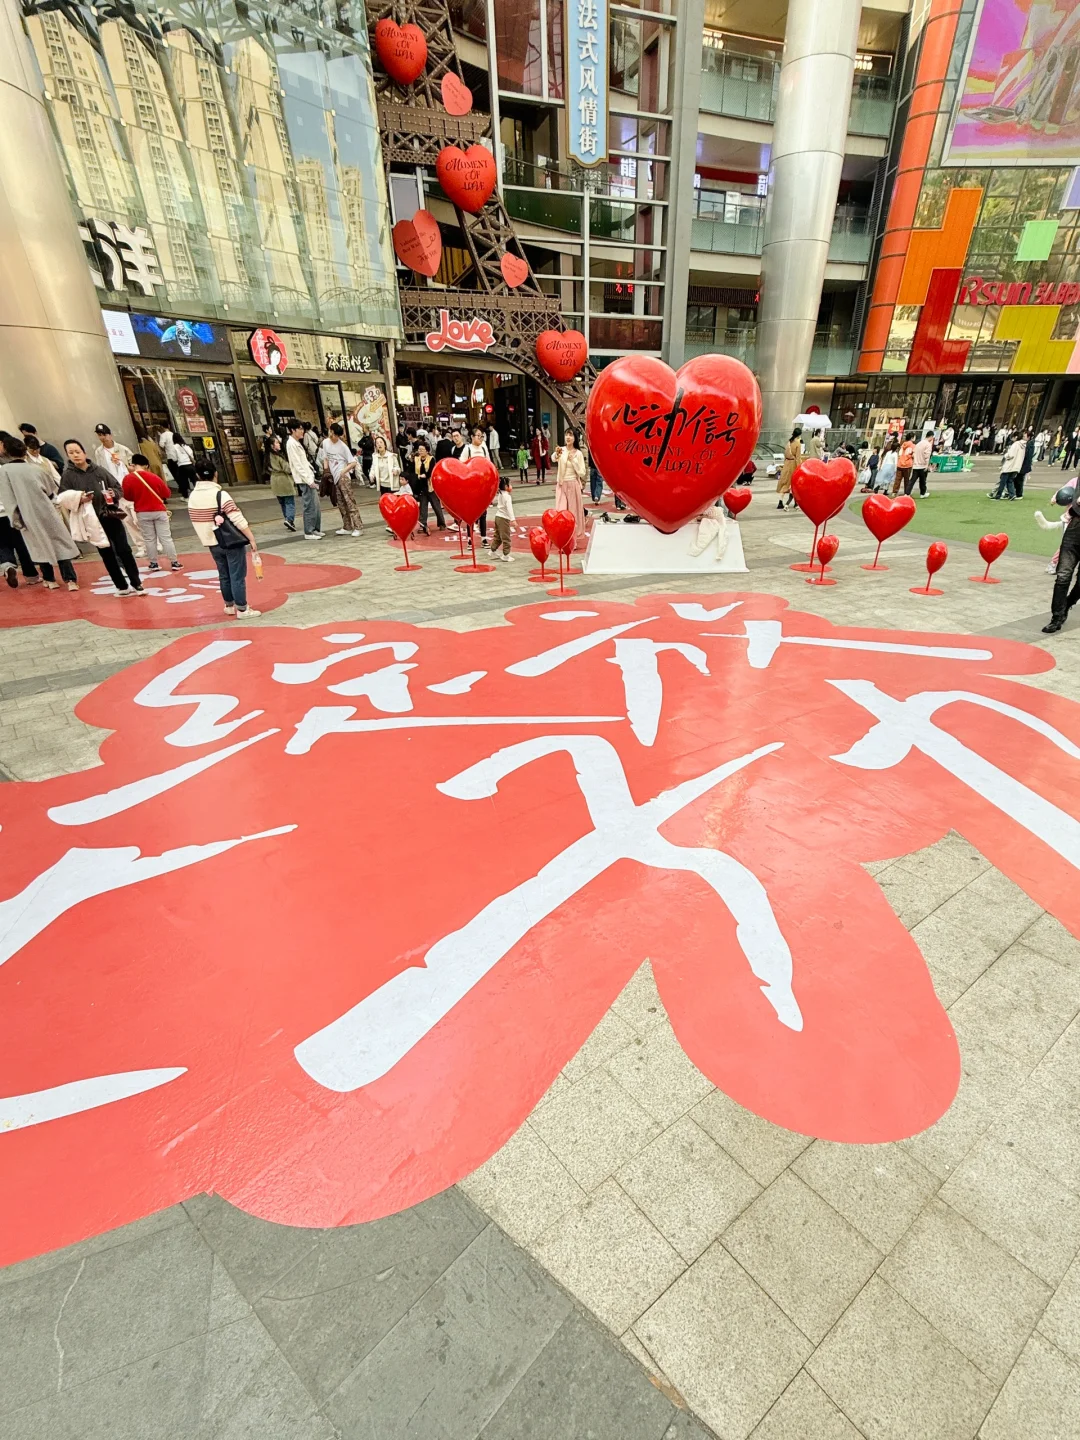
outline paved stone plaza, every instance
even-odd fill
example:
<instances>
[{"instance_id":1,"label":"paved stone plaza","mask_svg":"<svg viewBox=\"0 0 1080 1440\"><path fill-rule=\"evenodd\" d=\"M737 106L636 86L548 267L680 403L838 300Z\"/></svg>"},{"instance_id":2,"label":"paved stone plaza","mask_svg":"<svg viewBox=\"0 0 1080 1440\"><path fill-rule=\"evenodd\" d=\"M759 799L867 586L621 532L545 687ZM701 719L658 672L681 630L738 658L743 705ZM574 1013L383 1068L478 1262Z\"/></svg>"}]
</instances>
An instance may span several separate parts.
<instances>
[{"instance_id":1,"label":"paved stone plaza","mask_svg":"<svg viewBox=\"0 0 1080 1440\"><path fill-rule=\"evenodd\" d=\"M844 1146L781 1130L730 1100L695 1068L674 1036L647 959L517 1134L461 1184L411 1209L365 1225L319 1231L267 1223L206 1194L69 1248L0 1270L0 1440L587 1440L969 1440L1068 1440L1080 1425L1080 943L957 833L922 851L871 866L880 888L918 945L959 1041L963 1072L956 1102L930 1130L896 1144ZM903 533L886 546L887 573L863 573L875 546L853 515L837 520L836 587L814 588L788 566L807 548L810 527L800 515L778 512L766 481L741 521L749 572L709 589L767 592L837 624L998 636L1048 646L1057 668L1019 681L1080 701L1080 617L1055 637L1042 637L1052 583L1042 559L1009 550L995 567L996 588L968 583L982 568L973 546L951 544L937 600L908 593L923 577L927 538ZM361 580L292 597L250 627L398 620L462 631L498 625L506 609L547 599L519 562L484 575L458 575L449 556L418 551L421 571L405 575L368 498L365 536L309 543L285 534L266 495L243 501L263 545L291 563L358 565ZM74 705L104 679L171 643L181 630L117 630L77 621L0 630L0 776L38 781L95 766L103 734L74 717ZM575 578L579 599L610 600L701 590L685 578ZM376 873L362 856L322 856L325 883L357 885ZM1031 488L1033 511L1060 476L1039 466ZM551 491L516 491L518 513L538 513ZM120 944L153 947L162 937L124 932ZM1061 784L1076 793L1075 761L1061 759ZM30 597L1 591L2 617ZM421 839L409 873L420 884L425 863Z\"/></svg>"}]
</instances>

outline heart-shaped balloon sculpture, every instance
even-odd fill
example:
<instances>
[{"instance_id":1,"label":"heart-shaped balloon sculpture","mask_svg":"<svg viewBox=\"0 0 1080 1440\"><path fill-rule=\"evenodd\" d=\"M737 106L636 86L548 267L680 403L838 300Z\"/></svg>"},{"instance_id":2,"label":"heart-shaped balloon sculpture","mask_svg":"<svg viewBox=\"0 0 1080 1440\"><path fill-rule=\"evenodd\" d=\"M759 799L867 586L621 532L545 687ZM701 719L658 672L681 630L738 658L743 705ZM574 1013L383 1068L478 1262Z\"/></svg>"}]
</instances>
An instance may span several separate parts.
<instances>
[{"instance_id":1,"label":"heart-shaped balloon sculpture","mask_svg":"<svg viewBox=\"0 0 1080 1440\"><path fill-rule=\"evenodd\" d=\"M818 539L816 547L817 560L823 566L829 565L838 551L840 542L838 537L834 534L825 534Z\"/></svg>"},{"instance_id":2,"label":"heart-shaped balloon sculpture","mask_svg":"<svg viewBox=\"0 0 1080 1440\"><path fill-rule=\"evenodd\" d=\"M427 62L428 48L423 32L416 24L408 23L399 27L392 19L385 18L378 21L374 30L374 44L380 61L388 75L401 87L409 86L423 71Z\"/></svg>"},{"instance_id":3,"label":"heart-shaped balloon sculpture","mask_svg":"<svg viewBox=\"0 0 1080 1440\"><path fill-rule=\"evenodd\" d=\"M479 213L494 191L496 184L496 167L491 152L479 144L472 144L466 151L455 145L447 145L440 150L436 160L436 174L440 185L450 201L460 209L469 213Z\"/></svg>"},{"instance_id":4,"label":"heart-shaped balloon sculpture","mask_svg":"<svg viewBox=\"0 0 1080 1440\"><path fill-rule=\"evenodd\" d=\"M471 112L473 104L473 93L455 72L447 71L441 82L441 98L447 113L453 116L460 117Z\"/></svg>"},{"instance_id":5,"label":"heart-shaped balloon sculpture","mask_svg":"<svg viewBox=\"0 0 1080 1440\"><path fill-rule=\"evenodd\" d=\"M551 542L547 532L542 526L533 526L528 533L528 538L532 554L539 564L543 565L549 557L551 548Z\"/></svg>"},{"instance_id":6,"label":"heart-shaped balloon sculpture","mask_svg":"<svg viewBox=\"0 0 1080 1440\"><path fill-rule=\"evenodd\" d=\"M445 458L437 462L431 471L431 482L439 497L457 519L467 525L475 524L491 503L497 493L499 477L493 462L481 456L476 456L464 461L454 458Z\"/></svg>"},{"instance_id":7,"label":"heart-shaped balloon sculpture","mask_svg":"<svg viewBox=\"0 0 1080 1440\"><path fill-rule=\"evenodd\" d=\"M669 534L714 503L738 478L750 457L760 429L761 396L752 371L733 357L712 354L693 358L676 373L662 361L648 356L624 356L603 369L592 388L586 411L586 433L591 458L614 491L655 527Z\"/></svg>"},{"instance_id":8,"label":"heart-shaped balloon sculpture","mask_svg":"<svg viewBox=\"0 0 1080 1440\"><path fill-rule=\"evenodd\" d=\"M932 575L941 569L946 562L948 557L947 545L941 541L935 541L928 547L926 565L928 573Z\"/></svg>"},{"instance_id":9,"label":"heart-shaped balloon sculpture","mask_svg":"<svg viewBox=\"0 0 1080 1440\"><path fill-rule=\"evenodd\" d=\"M864 523L875 539L881 543L895 535L909 523L916 513L916 502L909 496L892 498L882 495L868 495L863 502L861 512Z\"/></svg>"},{"instance_id":10,"label":"heart-shaped balloon sculpture","mask_svg":"<svg viewBox=\"0 0 1080 1440\"><path fill-rule=\"evenodd\" d=\"M419 504L414 496L404 491L394 494L384 494L379 501L379 510L388 526L401 541L406 541L418 522L419 514Z\"/></svg>"},{"instance_id":11,"label":"heart-shaped balloon sculpture","mask_svg":"<svg viewBox=\"0 0 1080 1440\"><path fill-rule=\"evenodd\" d=\"M568 555L574 548L576 532L576 522L572 513L566 510L548 509L543 512L542 519L543 527L556 549Z\"/></svg>"},{"instance_id":12,"label":"heart-shaped balloon sculpture","mask_svg":"<svg viewBox=\"0 0 1080 1440\"><path fill-rule=\"evenodd\" d=\"M402 220L396 223L391 231L395 254L409 268L421 274L432 277L437 273L442 258L442 245L440 229L436 218L427 209L419 209L411 220Z\"/></svg>"},{"instance_id":13,"label":"heart-shaped balloon sculpture","mask_svg":"<svg viewBox=\"0 0 1080 1440\"><path fill-rule=\"evenodd\" d=\"M1004 552L1009 544L1009 537L1005 532L997 534L989 534L981 537L978 543L978 548L981 557L988 566L998 559Z\"/></svg>"},{"instance_id":14,"label":"heart-shaped balloon sculpture","mask_svg":"<svg viewBox=\"0 0 1080 1440\"><path fill-rule=\"evenodd\" d=\"M857 478L855 467L849 459L838 457L827 462L812 458L805 460L796 469L791 478L791 491L799 507L815 526L820 526L839 513L854 489Z\"/></svg>"},{"instance_id":15,"label":"heart-shaped balloon sculpture","mask_svg":"<svg viewBox=\"0 0 1080 1440\"><path fill-rule=\"evenodd\" d=\"M500 261L500 270L507 285L511 288L516 288L526 281L529 275L529 268L527 262L520 257L510 252L504 252Z\"/></svg>"},{"instance_id":16,"label":"heart-shaped balloon sculpture","mask_svg":"<svg viewBox=\"0 0 1080 1440\"><path fill-rule=\"evenodd\" d=\"M538 360L545 372L558 382L563 383L573 378L584 366L588 357L588 344L583 333L576 330L559 331L551 329L543 331L536 339L535 352Z\"/></svg>"},{"instance_id":17,"label":"heart-shaped balloon sculpture","mask_svg":"<svg viewBox=\"0 0 1080 1440\"><path fill-rule=\"evenodd\" d=\"M746 487L731 486L724 493L723 499L726 506L733 515L738 516L750 503L753 497L752 491Z\"/></svg>"}]
</instances>

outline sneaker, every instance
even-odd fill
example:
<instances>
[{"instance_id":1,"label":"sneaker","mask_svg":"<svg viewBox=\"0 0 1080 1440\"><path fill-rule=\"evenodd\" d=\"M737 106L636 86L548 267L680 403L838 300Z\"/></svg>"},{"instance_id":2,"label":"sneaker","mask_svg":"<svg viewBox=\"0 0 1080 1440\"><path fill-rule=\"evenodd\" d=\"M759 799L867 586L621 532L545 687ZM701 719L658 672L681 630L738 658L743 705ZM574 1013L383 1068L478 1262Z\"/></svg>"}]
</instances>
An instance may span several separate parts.
<instances>
[{"instance_id":1,"label":"sneaker","mask_svg":"<svg viewBox=\"0 0 1080 1440\"><path fill-rule=\"evenodd\" d=\"M324 537L321 532L317 532L313 533L307 533L303 536L306 541L316 541L320 540Z\"/></svg>"},{"instance_id":2,"label":"sneaker","mask_svg":"<svg viewBox=\"0 0 1080 1440\"><path fill-rule=\"evenodd\" d=\"M148 563L148 572L158 572L161 568L160 564L156 561L153 561Z\"/></svg>"},{"instance_id":3,"label":"sneaker","mask_svg":"<svg viewBox=\"0 0 1080 1440\"><path fill-rule=\"evenodd\" d=\"M131 593L140 596L144 596L149 593L140 585L131 589Z\"/></svg>"},{"instance_id":4,"label":"sneaker","mask_svg":"<svg viewBox=\"0 0 1080 1440\"><path fill-rule=\"evenodd\" d=\"M7 585L11 588L17 588L19 583L18 572L14 565L7 565L5 568L5 577Z\"/></svg>"},{"instance_id":5,"label":"sneaker","mask_svg":"<svg viewBox=\"0 0 1080 1440\"><path fill-rule=\"evenodd\" d=\"M1053 560L1046 566L1046 573L1049 575L1056 575L1057 571L1057 565ZM9 585L11 582L10 577L9 579Z\"/></svg>"},{"instance_id":6,"label":"sneaker","mask_svg":"<svg viewBox=\"0 0 1080 1440\"><path fill-rule=\"evenodd\" d=\"M235 617L237 613L236 607L233 605L227 605L223 608L226 615Z\"/></svg>"},{"instance_id":7,"label":"sneaker","mask_svg":"<svg viewBox=\"0 0 1080 1440\"><path fill-rule=\"evenodd\" d=\"M237 618L258 618L263 613L256 609L249 607L245 609L236 611Z\"/></svg>"},{"instance_id":8,"label":"sneaker","mask_svg":"<svg viewBox=\"0 0 1080 1440\"><path fill-rule=\"evenodd\" d=\"M358 529L350 532L351 537L356 538L360 536L362 531Z\"/></svg>"},{"instance_id":9,"label":"sneaker","mask_svg":"<svg viewBox=\"0 0 1080 1440\"><path fill-rule=\"evenodd\" d=\"M992 500L999 500L1004 497L1000 496L993 492L987 492L987 498L990 498Z\"/></svg>"},{"instance_id":10,"label":"sneaker","mask_svg":"<svg viewBox=\"0 0 1080 1440\"><path fill-rule=\"evenodd\" d=\"M182 563L177 560L172 562L170 567L172 571L181 571L183 568Z\"/></svg>"},{"instance_id":11,"label":"sneaker","mask_svg":"<svg viewBox=\"0 0 1080 1440\"><path fill-rule=\"evenodd\" d=\"M128 597L136 593L131 587L126 586L122 589L116 589L115 593L122 598Z\"/></svg>"},{"instance_id":12,"label":"sneaker","mask_svg":"<svg viewBox=\"0 0 1080 1440\"><path fill-rule=\"evenodd\" d=\"M334 533L338 536L348 536L351 532L344 528L338 528Z\"/></svg>"},{"instance_id":13,"label":"sneaker","mask_svg":"<svg viewBox=\"0 0 1080 1440\"><path fill-rule=\"evenodd\" d=\"M1063 622L1052 620L1046 626L1042 627L1042 633L1047 634L1056 633L1061 630Z\"/></svg>"},{"instance_id":14,"label":"sneaker","mask_svg":"<svg viewBox=\"0 0 1080 1440\"><path fill-rule=\"evenodd\" d=\"M56 590L60 587L57 581L45 581L44 584L45 588L49 590Z\"/></svg>"},{"instance_id":15,"label":"sneaker","mask_svg":"<svg viewBox=\"0 0 1080 1440\"><path fill-rule=\"evenodd\" d=\"M78 583L74 581L70 582L67 582L67 587L70 592L78 592L80 587Z\"/></svg>"},{"instance_id":16,"label":"sneaker","mask_svg":"<svg viewBox=\"0 0 1080 1440\"><path fill-rule=\"evenodd\" d=\"M287 519L284 519L283 523L286 529L294 533L296 529L295 523Z\"/></svg>"},{"instance_id":17,"label":"sneaker","mask_svg":"<svg viewBox=\"0 0 1080 1440\"><path fill-rule=\"evenodd\" d=\"M511 554L505 554L503 558L506 563L513 563L515 557Z\"/></svg>"},{"instance_id":18,"label":"sneaker","mask_svg":"<svg viewBox=\"0 0 1080 1440\"><path fill-rule=\"evenodd\" d=\"M41 577L35 574L35 575L28 577L24 576L23 579L24 584L28 586L34 586L42 583Z\"/></svg>"}]
</instances>

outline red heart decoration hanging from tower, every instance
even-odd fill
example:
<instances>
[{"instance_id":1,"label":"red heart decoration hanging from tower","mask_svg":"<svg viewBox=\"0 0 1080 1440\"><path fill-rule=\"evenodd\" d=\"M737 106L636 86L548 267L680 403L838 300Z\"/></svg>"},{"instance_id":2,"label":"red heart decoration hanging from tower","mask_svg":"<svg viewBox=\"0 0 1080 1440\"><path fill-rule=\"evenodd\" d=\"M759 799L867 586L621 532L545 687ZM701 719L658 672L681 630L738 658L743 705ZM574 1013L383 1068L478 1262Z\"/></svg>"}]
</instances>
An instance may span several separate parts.
<instances>
[{"instance_id":1,"label":"red heart decoration hanging from tower","mask_svg":"<svg viewBox=\"0 0 1080 1440\"><path fill-rule=\"evenodd\" d=\"M537 338L535 348L537 358L545 372L558 382L562 383L571 380L582 368L588 359L588 346L584 334L576 330L559 331L553 329L543 331Z\"/></svg>"},{"instance_id":2,"label":"red heart decoration hanging from tower","mask_svg":"<svg viewBox=\"0 0 1080 1440\"><path fill-rule=\"evenodd\" d=\"M916 502L909 496L890 498L883 495L869 495L863 502L861 512L864 523L876 541L882 543L897 533L907 525L916 513Z\"/></svg>"},{"instance_id":3,"label":"red heart decoration hanging from tower","mask_svg":"<svg viewBox=\"0 0 1080 1440\"><path fill-rule=\"evenodd\" d=\"M402 542L406 541L415 527L419 517L419 505L415 497L405 491L397 494L384 494L379 501L379 509L387 525Z\"/></svg>"},{"instance_id":4,"label":"red heart decoration hanging from tower","mask_svg":"<svg viewBox=\"0 0 1080 1440\"><path fill-rule=\"evenodd\" d=\"M454 205L469 213L478 213L494 192L497 178L495 162L490 151L477 143L464 150L455 145L447 145L440 150L436 160L436 174L443 191Z\"/></svg>"},{"instance_id":5,"label":"red heart decoration hanging from tower","mask_svg":"<svg viewBox=\"0 0 1080 1440\"><path fill-rule=\"evenodd\" d=\"M423 71L427 62L428 52L427 42L422 31L417 25L410 23L399 27L392 19L385 18L378 21L374 29L374 44L379 59L388 75L401 87L411 85Z\"/></svg>"},{"instance_id":6,"label":"red heart decoration hanging from tower","mask_svg":"<svg viewBox=\"0 0 1080 1440\"><path fill-rule=\"evenodd\" d=\"M510 252L504 252L500 261L500 269L506 283L511 289L516 288L526 281L529 275L529 268L527 262L522 258Z\"/></svg>"},{"instance_id":7,"label":"red heart decoration hanging from tower","mask_svg":"<svg viewBox=\"0 0 1080 1440\"><path fill-rule=\"evenodd\" d=\"M410 269L432 278L438 271L442 255L441 233L436 218L427 209L419 209L410 220L401 220L392 228L392 237L395 254Z\"/></svg>"},{"instance_id":8,"label":"red heart decoration hanging from tower","mask_svg":"<svg viewBox=\"0 0 1080 1440\"><path fill-rule=\"evenodd\" d=\"M991 564L1003 554L1009 543L1009 536L1003 532L999 534L989 534L980 538L978 545L980 555L987 565Z\"/></svg>"},{"instance_id":9,"label":"red heart decoration hanging from tower","mask_svg":"<svg viewBox=\"0 0 1080 1440\"><path fill-rule=\"evenodd\" d=\"M614 491L655 527L669 534L710 505L731 486L745 468L760 430L761 398L756 379L746 366L730 356L707 355L693 358L676 373L662 361L648 356L624 356L602 370L590 393L586 415L586 433L591 458Z\"/></svg>"},{"instance_id":10,"label":"red heart decoration hanging from tower","mask_svg":"<svg viewBox=\"0 0 1080 1440\"><path fill-rule=\"evenodd\" d=\"M459 521L473 525L490 505L498 489L499 476L492 462L481 456L475 456L466 461L450 458L439 460L432 469L431 482L437 494Z\"/></svg>"},{"instance_id":11,"label":"red heart decoration hanging from tower","mask_svg":"<svg viewBox=\"0 0 1080 1440\"><path fill-rule=\"evenodd\" d=\"M799 507L815 526L823 524L841 511L855 487L857 475L851 460L839 457L827 462L812 458L802 462L792 475L791 490Z\"/></svg>"},{"instance_id":12,"label":"red heart decoration hanging from tower","mask_svg":"<svg viewBox=\"0 0 1080 1440\"><path fill-rule=\"evenodd\" d=\"M576 522L572 512L565 510L549 509L544 511L541 518L543 527L556 549L568 554L574 548L576 533Z\"/></svg>"},{"instance_id":13,"label":"red heart decoration hanging from tower","mask_svg":"<svg viewBox=\"0 0 1080 1440\"><path fill-rule=\"evenodd\" d=\"M447 71L441 82L441 96L444 107L449 115L460 117L471 112L473 104L473 93L455 72Z\"/></svg>"},{"instance_id":14,"label":"red heart decoration hanging from tower","mask_svg":"<svg viewBox=\"0 0 1080 1440\"><path fill-rule=\"evenodd\" d=\"M748 488L732 486L725 491L723 496L725 504L729 510L734 516L738 516L750 503L753 497L752 491Z\"/></svg>"}]
</instances>

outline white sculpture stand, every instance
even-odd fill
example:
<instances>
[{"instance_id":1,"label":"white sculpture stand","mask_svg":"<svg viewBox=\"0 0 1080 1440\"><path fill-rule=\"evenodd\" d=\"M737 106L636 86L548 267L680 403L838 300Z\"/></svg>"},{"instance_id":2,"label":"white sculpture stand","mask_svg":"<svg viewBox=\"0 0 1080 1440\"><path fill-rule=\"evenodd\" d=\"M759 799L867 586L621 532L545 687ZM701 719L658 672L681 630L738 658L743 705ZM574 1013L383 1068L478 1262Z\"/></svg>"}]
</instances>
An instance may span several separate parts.
<instances>
[{"instance_id":1,"label":"white sculpture stand","mask_svg":"<svg viewBox=\"0 0 1080 1440\"><path fill-rule=\"evenodd\" d=\"M583 565L584 574L693 574L747 573L740 530L736 522L728 519L722 558L717 558L717 546L714 542L698 557L689 553L698 536L698 523L695 519L673 534L664 534L643 521L638 524L593 523Z\"/></svg>"}]
</instances>

